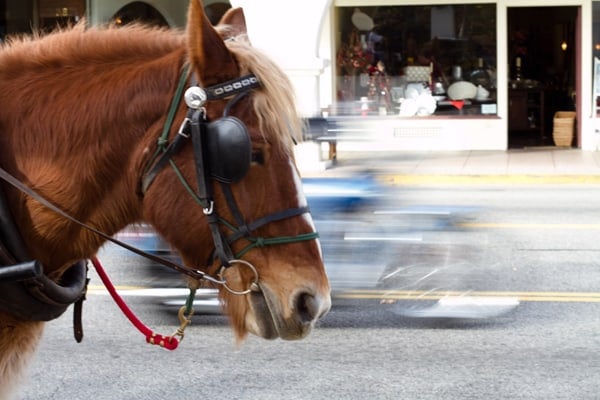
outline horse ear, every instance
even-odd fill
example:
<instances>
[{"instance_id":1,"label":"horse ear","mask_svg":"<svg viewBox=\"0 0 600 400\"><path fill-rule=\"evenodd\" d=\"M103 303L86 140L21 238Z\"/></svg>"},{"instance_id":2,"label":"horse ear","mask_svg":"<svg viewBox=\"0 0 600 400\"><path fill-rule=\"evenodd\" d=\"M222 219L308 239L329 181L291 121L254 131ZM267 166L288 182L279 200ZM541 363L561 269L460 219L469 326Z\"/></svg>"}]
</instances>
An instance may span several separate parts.
<instances>
[{"instance_id":1,"label":"horse ear","mask_svg":"<svg viewBox=\"0 0 600 400\"><path fill-rule=\"evenodd\" d=\"M229 8L219 21L219 25L226 25L228 32L231 37L242 35L247 35L247 29L245 17L244 13L242 8Z\"/></svg>"},{"instance_id":2,"label":"horse ear","mask_svg":"<svg viewBox=\"0 0 600 400\"><path fill-rule=\"evenodd\" d=\"M235 60L233 56L226 46L222 38L214 28L205 14L200 0L191 0L188 13L187 30L188 55L195 72L203 85L209 86L235 78L240 74Z\"/></svg>"}]
</instances>

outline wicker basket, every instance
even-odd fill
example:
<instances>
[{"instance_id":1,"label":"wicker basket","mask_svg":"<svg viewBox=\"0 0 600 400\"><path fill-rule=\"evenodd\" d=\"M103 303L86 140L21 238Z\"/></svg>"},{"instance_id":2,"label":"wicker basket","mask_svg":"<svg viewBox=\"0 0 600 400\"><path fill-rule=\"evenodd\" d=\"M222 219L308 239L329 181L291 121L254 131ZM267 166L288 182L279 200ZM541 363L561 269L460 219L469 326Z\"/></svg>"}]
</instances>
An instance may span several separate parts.
<instances>
[{"instance_id":1,"label":"wicker basket","mask_svg":"<svg viewBox=\"0 0 600 400\"><path fill-rule=\"evenodd\" d=\"M426 66L404 66L404 72L407 82L429 82L431 75L431 71L430 67Z\"/></svg>"},{"instance_id":2,"label":"wicker basket","mask_svg":"<svg viewBox=\"0 0 600 400\"><path fill-rule=\"evenodd\" d=\"M555 113L553 121L553 139L556 146L566 146L570 147L572 143L574 130L576 113L569 111L559 111Z\"/></svg>"}]
</instances>

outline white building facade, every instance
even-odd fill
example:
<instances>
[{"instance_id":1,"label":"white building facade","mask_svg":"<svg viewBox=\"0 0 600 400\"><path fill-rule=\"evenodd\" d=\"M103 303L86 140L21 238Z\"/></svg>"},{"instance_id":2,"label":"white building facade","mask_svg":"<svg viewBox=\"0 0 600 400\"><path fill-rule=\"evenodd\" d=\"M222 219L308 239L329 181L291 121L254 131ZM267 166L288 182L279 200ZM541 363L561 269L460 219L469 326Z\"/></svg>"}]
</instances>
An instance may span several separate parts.
<instances>
[{"instance_id":1,"label":"white building facade","mask_svg":"<svg viewBox=\"0 0 600 400\"><path fill-rule=\"evenodd\" d=\"M556 114L567 115L572 121L572 146L585 150L597 150L600 145L600 124L597 119L600 69L595 62L600 56L600 0L356 0L204 0L205 9L216 16L230 6L243 7L252 44L266 52L282 66L295 84L300 112L307 117L326 117L334 131L341 132L339 146L352 142L361 149L410 150L497 150L528 146L555 146ZM181 28L185 25L188 0L40 0L32 1L8 0L0 5L0 38L29 29L50 29L55 25L75 22L84 16L92 25L114 21L126 23L139 17L156 24Z\"/></svg>"},{"instance_id":2,"label":"white building facade","mask_svg":"<svg viewBox=\"0 0 600 400\"><path fill-rule=\"evenodd\" d=\"M254 45L266 51L282 65L296 84L301 110L306 116L314 116L324 112L331 118L337 117L345 129L354 131L358 137L372 137L378 140L360 145L387 149L424 150L507 149L513 133L519 147L519 133L524 136L524 145L552 145L552 119L555 111L562 109L575 113L573 146L586 150L597 150L599 142L593 72L594 58L600 47L593 39L593 26L597 21L593 11L599 4L588 0L547 0L543 2L532 0L461 1L441 0L312 0L300 2L233 0L232 5L244 7L250 35ZM373 109L361 114L357 107L339 116L340 90L339 48L344 45L344 23L341 18L358 9L378 27L377 19L386 20L386 14L412 12L423 6L430 14L429 24L435 20L434 13L449 6L453 7L448 35L455 42L462 39L456 31L465 27L458 18L468 19L468 15L458 15L464 7L492 8L494 18L490 22L489 39L493 40L494 54L486 61L495 80L491 97L482 102L465 99L471 111L458 110L440 114L401 116L396 103L384 113ZM552 94L563 91L563 99L558 101L547 93L542 114L525 114L528 119L548 120L542 133L538 132L542 121L532 122L522 130L530 132L511 132L512 95L515 88L514 68L516 63L512 48L514 31L535 32L536 25L519 26L518 14L535 15L539 10L539 29L554 32L541 38L555 47L559 57L568 57L569 71L562 71L560 87L554 82L539 82L550 74L542 74L534 80L523 74L524 89L530 89L529 84L547 88L552 85ZM404 55L391 79L401 74L400 69L414 62ZM351 26L363 37L371 27L367 18L365 26ZM554 24L553 17L566 12L569 17ZM529 55L548 56L529 48ZM474 53L469 55L472 66L479 55ZM349 100L360 103L366 93ZM405 43L395 47L391 52L402 51ZM433 32L432 26L426 26L425 30ZM399 88L392 82L390 90ZM536 46L534 39L527 45ZM517 15L517 22L509 21ZM393 39L406 39L399 35ZM547 70L556 69L551 64Z\"/></svg>"}]
</instances>

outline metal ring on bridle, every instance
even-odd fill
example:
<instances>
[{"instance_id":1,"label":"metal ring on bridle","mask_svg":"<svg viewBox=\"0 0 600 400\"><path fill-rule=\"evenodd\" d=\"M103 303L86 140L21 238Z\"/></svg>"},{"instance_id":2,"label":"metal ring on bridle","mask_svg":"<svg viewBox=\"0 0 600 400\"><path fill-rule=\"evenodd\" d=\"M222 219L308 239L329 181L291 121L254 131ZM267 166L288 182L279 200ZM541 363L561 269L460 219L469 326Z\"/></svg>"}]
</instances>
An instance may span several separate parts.
<instances>
[{"instance_id":1,"label":"metal ring on bridle","mask_svg":"<svg viewBox=\"0 0 600 400\"><path fill-rule=\"evenodd\" d=\"M259 291L260 289L258 284L259 278L258 273L256 269L252 264L247 261L240 259L234 259L229 261L230 267L234 264L241 264L245 266L251 270L254 274L254 278L248 289L240 291L232 288L228 286L227 281L223 276L223 273L226 267L222 266L218 274L224 288L231 293L235 295L244 295L254 291Z\"/></svg>"}]
</instances>

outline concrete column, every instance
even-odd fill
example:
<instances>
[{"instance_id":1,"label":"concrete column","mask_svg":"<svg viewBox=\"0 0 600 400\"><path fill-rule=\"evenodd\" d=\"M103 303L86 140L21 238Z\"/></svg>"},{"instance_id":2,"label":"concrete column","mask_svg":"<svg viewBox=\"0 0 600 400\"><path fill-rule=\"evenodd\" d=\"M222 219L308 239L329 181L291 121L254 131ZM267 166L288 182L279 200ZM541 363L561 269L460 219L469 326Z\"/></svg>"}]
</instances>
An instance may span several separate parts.
<instances>
[{"instance_id":1,"label":"concrete column","mask_svg":"<svg viewBox=\"0 0 600 400\"><path fill-rule=\"evenodd\" d=\"M247 22L249 37L254 46L265 52L279 64L289 76L295 86L299 109L302 114L306 116L314 115L320 111L319 86L319 79L326 66L324 60L317 57L318 51L319 37L325 12L331 0L307 0L301 1L291 0L230 0L233 7L243 7Z\"/></svg>"}]
</instances>

